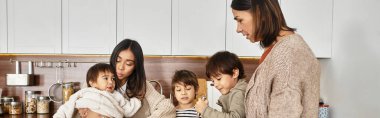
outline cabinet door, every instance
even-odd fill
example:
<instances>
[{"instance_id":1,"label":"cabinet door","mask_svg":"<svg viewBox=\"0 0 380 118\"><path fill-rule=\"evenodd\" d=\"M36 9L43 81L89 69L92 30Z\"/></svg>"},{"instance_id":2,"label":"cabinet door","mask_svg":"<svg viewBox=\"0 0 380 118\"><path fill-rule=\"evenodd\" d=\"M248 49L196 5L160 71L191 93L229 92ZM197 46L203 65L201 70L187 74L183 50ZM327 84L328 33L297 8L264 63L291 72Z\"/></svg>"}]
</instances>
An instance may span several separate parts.
<instances>
[{"instance_id":1,"label":"cabinet door","mask_svg":"<svg viewBox=\"0 0 380 118\"><path fill-rule=\"evenodd\" d=\"M116 10L117 4L116 0L62 0L62 21L63 53L70 54L110 54L112 51L116 43Z\"/></svg>"},{"instance_id":2,"label":"cabinet door","mask_svg":"<svg viewBox=\"0 0 380 118\"><path fill-rule=\"evenodd\" d=\"M6 0L0 0L0 53L7 53L7 23L6 18L7 20L6 14L6 10L7 12L6 7L7 9L6 4Z\"/></svg>"},{"instance_id":3,"label":"cabinet door","mask_svg":"<svg viewBox=\"0 0 380 118\"><path fill-rule=\"evenodd\" d=\"M8 52L11 53L61 53L61 0L7 0L8 32Z\"/></svg>"},{"instance_id":4,"label":"cabinet door","mask_svg":"<svg viewBox=\"0 0 380 118\"><path fill-rule=\"evenodd\" d=\"M261 48L260 47L259 43L252 43L241 34L236 32L237 26L237 24L232 13L232 8L230 7L232 0L227 0L227 10L226 37L226 50L227 50L236 54L239 56L261 56L262 52L263 54L263 49Z\"/></svg>"},{"instance_id":5,"label":"cabinet door","mask_svg":"<svg viewBox=\"0 0 380 118\"><path fill-rule=\"evenodd\" d=\"M225 41L226 7L226 1L222 0L172 0L173 4L172 31L172 39L173 37L172 46L172 51L173 55L211 55L218 51L225 50Z\"/></svg>"},{"instance_id":6,"label":"cabinet door","mask_svg":"<svg viewBox=\"0 0 380 118\"><path fill-rule=\"evenodd\" d=\"M333 4L333 0L316 0L312 1L304 0L281 0L281 6L288 26L296 28L298 33L301 35L311 48L316 56L320 58L331 58L332 32L332 16L333 10L332 8Z\"/></svg>"},{"instance_id":7,"label":"cabinet door","mask_svg":"<svg viewBox=\"0 0 380 118\"><path fill-rule=\"evenodd\" d=\"M171 0L118 0L118 32L118 42L126 38L129 38L138 41L142 47L144 55L171 55Z\"/></svg>"}]
</instances>

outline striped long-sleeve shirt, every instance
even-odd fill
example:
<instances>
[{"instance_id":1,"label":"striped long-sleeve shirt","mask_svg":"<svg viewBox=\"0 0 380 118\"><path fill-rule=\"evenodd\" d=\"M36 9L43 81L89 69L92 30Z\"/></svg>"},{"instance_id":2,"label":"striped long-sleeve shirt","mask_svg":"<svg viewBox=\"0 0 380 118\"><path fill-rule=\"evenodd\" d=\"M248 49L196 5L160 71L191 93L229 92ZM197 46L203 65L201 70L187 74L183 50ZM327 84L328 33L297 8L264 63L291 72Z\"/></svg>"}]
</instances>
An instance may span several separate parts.
<instances>
[{"instance_id":1,"label":"striped long-sleeve shirt","mask_svg":"<svg viewBox=\"0 0 380 118\"><path fill-rule=\"evenodd\" d=\"M195 109L196 108L192 108L188 109L176 109L176 117L179 118L200 118L198 114Z\"/></svg>"}]
</instances>

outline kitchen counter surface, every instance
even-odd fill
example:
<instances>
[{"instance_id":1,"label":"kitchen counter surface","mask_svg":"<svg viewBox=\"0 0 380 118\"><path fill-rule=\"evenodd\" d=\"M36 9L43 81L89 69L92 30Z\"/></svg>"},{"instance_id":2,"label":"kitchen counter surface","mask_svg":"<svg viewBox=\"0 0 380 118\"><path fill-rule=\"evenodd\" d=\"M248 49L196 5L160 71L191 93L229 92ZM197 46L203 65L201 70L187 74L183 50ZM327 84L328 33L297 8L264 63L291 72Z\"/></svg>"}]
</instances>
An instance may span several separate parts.
<instances>
[{"instance_id":1,"label":"kitchen counter surface","mask_svg":"<svg viewBox=\"0 0 380 118\"><path fill-rule=\"evenodd\" d=\"M3 114L4 115L0 115L1 118L51 118L53 114L23 114L17 115Z\"/></svg>"}]
</instances>

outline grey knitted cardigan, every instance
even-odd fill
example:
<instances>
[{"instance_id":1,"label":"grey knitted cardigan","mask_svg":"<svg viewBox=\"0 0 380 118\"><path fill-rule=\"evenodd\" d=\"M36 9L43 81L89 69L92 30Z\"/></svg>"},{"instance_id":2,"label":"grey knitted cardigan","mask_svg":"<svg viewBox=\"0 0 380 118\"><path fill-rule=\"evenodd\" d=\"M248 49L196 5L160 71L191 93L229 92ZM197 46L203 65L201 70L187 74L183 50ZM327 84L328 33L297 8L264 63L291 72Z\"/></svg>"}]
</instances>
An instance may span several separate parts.
<instances>
[{"instance_id":1,"label":"grey knitted cardigan","mask_svg":"<svg viewBox=\"0 0 380 118\"><path fill-rule=\"evenodd\" d=\"M247 118L318 118L318 109L320 86L320 66L318 61L309 47L300 35L296 34L292 34L283 37L277 42L265 59L258 67L254 73L248 84L245 95L245 101L246 105L245 108Z\"/></svg>"}]
</instances>

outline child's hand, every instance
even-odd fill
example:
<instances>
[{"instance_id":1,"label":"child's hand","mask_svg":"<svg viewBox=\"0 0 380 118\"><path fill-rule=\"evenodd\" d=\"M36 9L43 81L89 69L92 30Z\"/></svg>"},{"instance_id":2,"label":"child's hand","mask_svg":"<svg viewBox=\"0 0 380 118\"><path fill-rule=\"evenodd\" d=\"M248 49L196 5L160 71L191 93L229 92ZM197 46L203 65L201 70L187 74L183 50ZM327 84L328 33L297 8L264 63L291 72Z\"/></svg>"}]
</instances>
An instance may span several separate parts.
<instances>
[{"instance_id":1,"label":"child's hand","mask_svg":"<svg viewBox=\"0 0 380 118\"><path fill-rule=\"evenodd\" d=\"M203 114L204 110L208 107L208 100L206 99L202 100L202 98L198 98L198 100L196 104L195 105L195 109L198 113Z\"/></svg>"}]
</instances>

